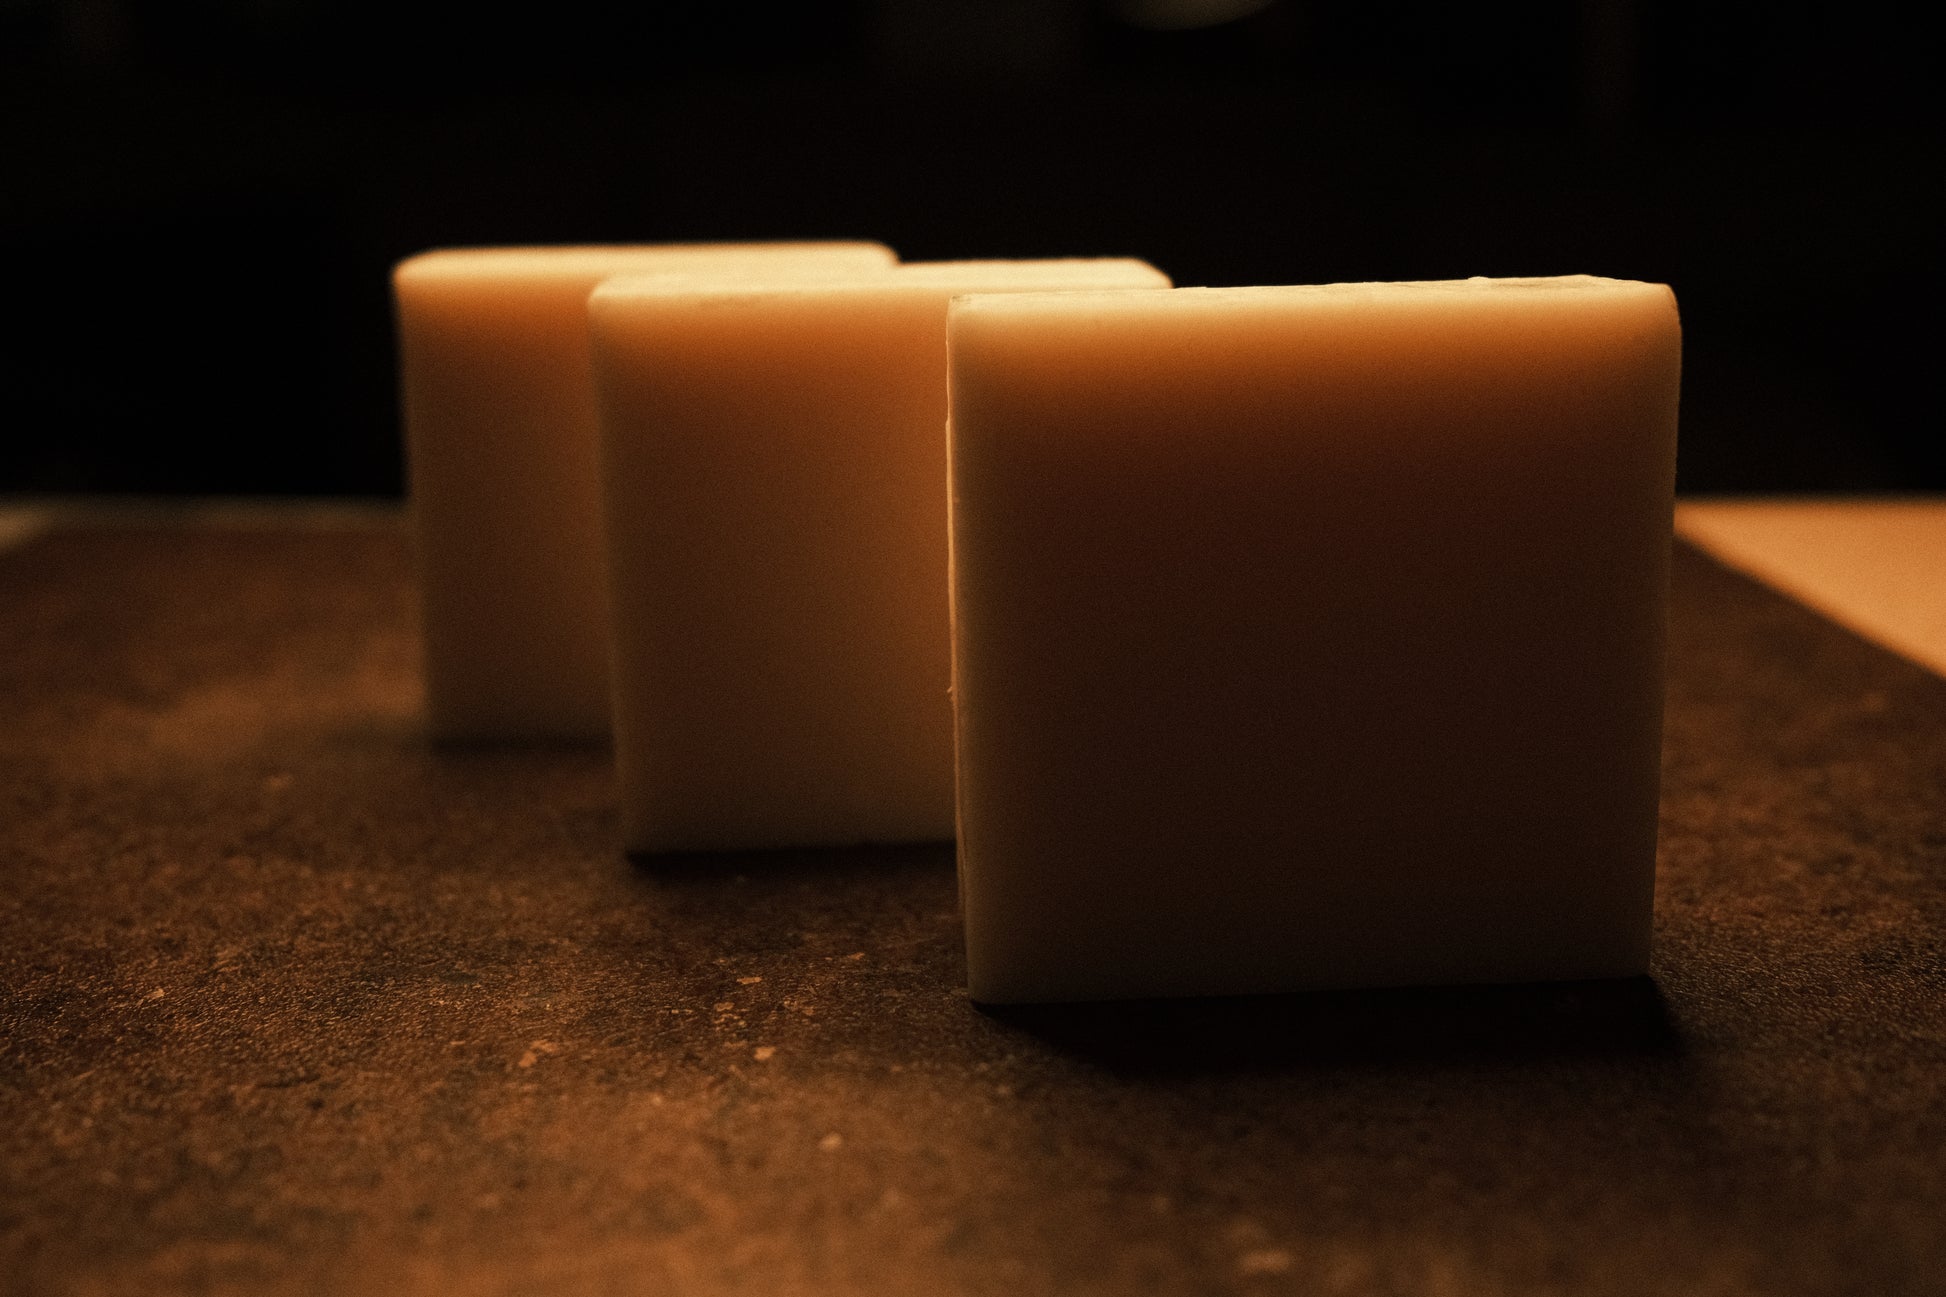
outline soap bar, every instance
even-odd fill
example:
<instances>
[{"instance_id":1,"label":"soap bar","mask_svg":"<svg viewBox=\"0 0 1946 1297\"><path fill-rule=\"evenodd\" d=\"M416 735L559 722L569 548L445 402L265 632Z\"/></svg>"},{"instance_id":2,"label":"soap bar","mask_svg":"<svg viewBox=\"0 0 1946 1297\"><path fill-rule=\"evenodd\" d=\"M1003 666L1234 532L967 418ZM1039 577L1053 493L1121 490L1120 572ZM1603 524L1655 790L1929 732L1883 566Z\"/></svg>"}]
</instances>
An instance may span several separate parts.
<instances>
[{"instance_id":1,"label":"soap bar","mask_svg":"<svg viewBox=\"0 0 1946 1297\"><path fill-rule=\"evenodd\" d=\"M954 833L946 533L946 308L954 294L977 290L1167 286L1163 274L1137 260L911 263L869 280L726 285L663 276L608 281L590 299L603 418L604 475L615 614L615 739L625 845L635 852L747 849L947 839Z\"/></svg>"},{"instance_id":2,"label":"soap bar","mask_svg":"<svg viewBox=\"0 0 1946 1297\"><path fill-rule=\"evenodd\" d=\"M863 273L892 265L892 251L873 242L454 249L425 253L398 264L394 276L412 517L422 581L428 723L438 739L599 739L608 733L607 608L601 558L595 404L588 351L585 299L598 282L613 274L657 270L732 272L751 265L820 266Z\"/></svg>"},{"instance_id":3,"label":"soap bar","mask_svg":"<svg viewBox=\"0 0 1946 1297\"><path fill-rule=\"evenodd\" d=\"M1665 589L1671 522L1681 335L1672 292L1659 284L1571 278L961 298L951 313L951 499L961 885L971 996L988 1003L1639 975L1648 960L1657 822Z\"/></svg>"}]
</instances>

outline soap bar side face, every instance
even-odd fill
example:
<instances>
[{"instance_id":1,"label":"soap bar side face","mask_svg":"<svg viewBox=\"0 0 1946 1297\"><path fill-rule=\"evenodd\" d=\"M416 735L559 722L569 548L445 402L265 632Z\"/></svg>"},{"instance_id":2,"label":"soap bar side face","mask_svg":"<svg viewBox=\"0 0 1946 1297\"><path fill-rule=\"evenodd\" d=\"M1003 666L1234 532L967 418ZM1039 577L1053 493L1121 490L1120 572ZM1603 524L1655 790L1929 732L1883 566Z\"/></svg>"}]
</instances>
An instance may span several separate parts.
<instances>
[{"instance_id":1,"label":"soap bar side face","mask_svg":"<svg viewBox=\"0 0 1946 1297\"><path fill-rule=\"evenodd\" d=\"M1126 295L964 300L952 314L951 494L962 885L973 996L994 1001L1293 990L1320 987L1625 975L1646 968L1659 766L1663 597L1671 509L1680 343L1673 298L1664 287L1575 280L1524 285L1349 286L1341 290L1180 290L1143 302Z\"/></svg>"},{"instance_id":2,"label":"soap bar side face","mask_svg":"<svg viewBox=\"0 0 1946 1297\"><path fill-rule=\"evenodd\" d=\"M873 282L686 285L669 280L611 282L591 302L604 415L603 452L616 632L616 750L625 843L634 852L717 850L943 839L952 836L953 797L945 503L945 322L948 297L962 285L1167 284L1142 262L903 268Z\"/></svg>"},{"instance_id":3,"label":"soap bar side face","mask_svg":"<svg viewBox=\"0 0 1946 1297\"><path fill-rule=\"evenodd\" d=\"M600 583L582 574L599 547L599 521L590 492L597 478L588 368L577 296L571 291L516 292L481 283L438 284L427 290L406 281L398 294L408 485L423 598L428 718L434 736L450 739L577 737L599 735L606 725L605 613Z\"/></svg>"},{"instance_id":4,"label":"soap bar side face","mask_svg":"<svg viewBox=\"0 0 1946 1297\"><path fill-rule=\"evenodd\" d=\"M434 251L401 262L394 273L408 478L423 595L428 718L434 736L449 739L599 738L608 732L607 597L601 566L596 410L587 340L586 296L610 274L659 269L733 273L751 264L812 264L869 273L892 265L891 250L869 243L465 249Z\"/></svg>"},{"instance_id":5,"label":"soap bar side face","mask_svg":"<svg viewBox=\"0 0 1946 1297\"><path fill-rule=\"evenodd\" d=\"M947 643L925 633L944 620L943 536L933 535L929 459L944 460L922 431L938 422L941 382L929 349L911 344L936 315L943 361L943 308L855 310L836 322L805 298L765 308L695 308L678 300L596 314L608 434L604 453L617 631L616 746L626 842L636 851L699 850L938 838L952 791L929 722L946 708L928 686L946 674Z\"/></svg>"}]
</instances>

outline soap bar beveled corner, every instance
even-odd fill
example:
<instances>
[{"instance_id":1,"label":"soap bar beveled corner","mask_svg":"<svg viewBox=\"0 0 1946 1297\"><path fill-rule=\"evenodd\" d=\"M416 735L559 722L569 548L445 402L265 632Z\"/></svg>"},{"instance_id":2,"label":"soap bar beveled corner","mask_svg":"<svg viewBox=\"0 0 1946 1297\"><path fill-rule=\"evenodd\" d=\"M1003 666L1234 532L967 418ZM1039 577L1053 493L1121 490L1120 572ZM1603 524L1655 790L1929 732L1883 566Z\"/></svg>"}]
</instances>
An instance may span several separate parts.
<instances>
[{"instance_id":1,"label":"soap bar beveled corner","mask_svg":"<svg viewBox=\"0 0 1946 1297\"><path fill-rule=\"evenodd\" d=\"M1665 609L1681 330L1666 286L1580 278L961 299L950 317L952 591L961 883L972 997L985 1003L1627 976L1646 971L1653 894Z\"/></svg>"}]
</instances>

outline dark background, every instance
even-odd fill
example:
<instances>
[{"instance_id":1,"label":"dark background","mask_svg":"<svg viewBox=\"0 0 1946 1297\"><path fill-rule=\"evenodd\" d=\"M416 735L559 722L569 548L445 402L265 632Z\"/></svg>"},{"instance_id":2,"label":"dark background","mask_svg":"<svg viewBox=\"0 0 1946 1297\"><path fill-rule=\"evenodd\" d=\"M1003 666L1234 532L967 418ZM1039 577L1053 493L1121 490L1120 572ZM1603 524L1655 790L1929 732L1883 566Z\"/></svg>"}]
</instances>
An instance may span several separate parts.
<instances>
[{"instance_id":1,"label":"dark background","mask_svg":"<svg viewBox=\"0 0 1946 1297\"><path fill-rule=\"evenodd\" d=\"M869 0L803 4L645 3L628 12L579 0L505 7L312 0L0 0L0 227L8 314L26 335L5 345L0 492L396 493L402 487L386 271L395 259L437 244L841 237L882 238L907 258L1140 254L1188 285L1591 272L1671 282L1684 308L1686 357L1681 488L1691 491L1946 489L1938 351L1941 217L1935 52L1889 6L1699 3L1279 3L1209 26L1248 0Z\"/></svg>"}]
</instances>

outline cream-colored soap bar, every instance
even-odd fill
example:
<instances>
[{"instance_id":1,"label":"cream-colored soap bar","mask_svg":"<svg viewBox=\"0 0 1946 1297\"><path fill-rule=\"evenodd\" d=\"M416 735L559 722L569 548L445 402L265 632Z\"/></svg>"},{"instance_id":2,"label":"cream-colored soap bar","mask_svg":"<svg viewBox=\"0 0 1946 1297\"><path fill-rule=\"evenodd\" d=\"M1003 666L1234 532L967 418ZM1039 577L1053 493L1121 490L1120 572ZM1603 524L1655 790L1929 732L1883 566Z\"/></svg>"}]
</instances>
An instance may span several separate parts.
<instances>
[{"instance_id":1,"label":"cream-colored soap bar","mask_svg":"<svg viewBox=\"0 0 1946 1297\"><path fill-rule=\"evenodd\" d=\"M410 493L423 586L426 678L430 729L446 739L600 738L608 731L607 610L600 560L595 406L587 343L586 298L599 281L619 273L671 270L735 274L754 265L865 274L892 265L891 250L874 243L748 244L458 249L431 252L403 261L395 271Z\"/></svg>"},{"instance_id":2,"label":"cream-colored soap bar","mask_svg":"<svg viewBox=\"0 0 1946 1297\"><path fill-rule=\"evenodd\" d=\"M1657 815L1666 565L1670 535L1680 349L1676 302L1662 285L1576 278L962 298L950 315L952 515L961 879L972 997L991 1002L1269 992L1317 988L1639 975L1648 959Z\"/></svg>"},{"instance_id":3,"label":"cream-colored soap bar","mask_svg":"<svg viewBox=\"0 0 1946 1297\"><path fill-rule=\"evenodd\" d=\"M663 278L609 281L590 300L603 409L604 473L616 622L616 741L625 842L634 851L737 849L949 838L954 830L946 541L946 306L958 292L1167 285L1166 277L1141 261L1102 260L909 264L873 281L723 286Z\"/></svg>"}]
</instances>

